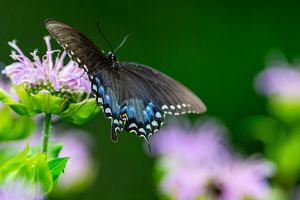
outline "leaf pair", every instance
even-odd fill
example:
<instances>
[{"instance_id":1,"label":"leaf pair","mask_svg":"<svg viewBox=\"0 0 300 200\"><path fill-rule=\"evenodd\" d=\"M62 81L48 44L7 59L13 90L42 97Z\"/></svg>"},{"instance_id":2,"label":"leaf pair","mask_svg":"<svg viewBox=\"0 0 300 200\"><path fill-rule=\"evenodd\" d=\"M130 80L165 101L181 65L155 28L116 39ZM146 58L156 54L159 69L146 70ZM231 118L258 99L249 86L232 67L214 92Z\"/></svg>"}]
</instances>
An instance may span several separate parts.
<instances>
[{"instance_id":1,"label":"leaf pair","mask_svg":"<svg viewBox=\"0 0 300 200\"><path fill-rule=\"evenodd\" d=\"M48 93L41 94L43 93L39 92L38 94L34 95L27 92L23 84L17 85L17 92L19 99L19 103L14 100L9 94L0 87L0 99L4 105L9 105L18 115L26 115L30 117L40 113L49 113L57 115L63 120L70 122L74 124L82 124L88 121L97 113L102 109L96 105L94 97L93 99L84 100L78 103L73 103L67 102L60 97L53 96Z\"/></svg>"},{"instance_id":2,"label":"leaf pair","mask_svg":"<svg viewBox=\"0 0 300 200\"><path fill-rule=\"evenodd\" d=\"M21 197L25 199L31 199L50 192L56 187L57 181L59 176L66 166L66 162L70 159L70 157L60 158L55 158L47 163L45 154L41 154L39 151L30 157L27 156L30 150L28 142L23 151L20 152L15 156L6 162L0 169L0 187L5 195L13 195L20 198Z\"/></svg>"}]
</instances>

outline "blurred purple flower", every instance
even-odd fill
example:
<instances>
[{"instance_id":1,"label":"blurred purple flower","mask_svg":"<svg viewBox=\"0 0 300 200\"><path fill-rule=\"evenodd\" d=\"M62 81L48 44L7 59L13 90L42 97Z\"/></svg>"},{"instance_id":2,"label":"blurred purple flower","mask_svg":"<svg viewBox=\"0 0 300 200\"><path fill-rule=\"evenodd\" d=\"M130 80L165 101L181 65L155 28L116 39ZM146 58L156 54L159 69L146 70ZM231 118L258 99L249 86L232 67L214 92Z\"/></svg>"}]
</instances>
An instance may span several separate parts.
<instances>
[{"instance_id":1,"label":"blurred purple flower","mask_svg":"<svg viewBox=\"0 0 300 200\"><path fill-rule=\"evenodd\" d=\"M153 145L153 150L154 154L162 154L179 159L181 163L189 162L190 163L207 162L211 160L211 157L221 156L225 157L229 156L229 153L225 147L225 142L222 137L225 131L225 128L221 126L217 126L215 121L209 120L204 123L197 129L186 128L191 130L188 131L178 125L166 127L162 130L163 134L159 134L159 136L154 135L150 143Z\"/></svg>"},{"instance_id":2,"label":"blurred purple flower","mask_svg":"<svg viewBox=\"0 0 300 200\"><path fill-rule=\"evenodd\" d=\"M221 126L214 120L208 120L196 129L187 131L182 128L174 125L170 128L166 128L161 130L160 134L154 135L152 139L154 153L160 155L157 164L157 169L163 173L159 186L162 193L174 199L183 200L187 200L196 199L202 197L218 200L241 200L247 198L259 198L268 193L269 187L266 177L272 174L273 170L272 165L264 160L251 157L245 160L237 156L230 153L223 138L225 128Z\"/></svg>"},{"instance_id":3,"label":"blurred purple flower","mask_svg":"<svg viewBox=\"0 0 300 200\"><path fill-rule=\"evenodd\" d=\"M46 42L47 48L46 54L41 61L37 54L37 50L30 54L34 57L34 63L27 58L16 44L16 41L10 42L8 44L17 51L13 51L11 56L13 59L19 61L7 66L2 72L12 79L13 85L18 85L22 83L25 83L27 89L36 94L36 93L40 92L45 93L49 93L56 96L60 96L64 93L68 93L78 95L83 89L87 93L91 92L90 84L87 76L82 69L78 68L72 60L65 66L63 66L63 62L67 52L64 51L61 57L57 57L55 63L53 63L52 54L59 50L51 50L50 39L50 36L43 37ZM57 94L56 90L62 93Z\"/></svg>"},{"instance_id":4,"label":"blurred purple flower","mask_svg":"<svg viewBox=\"0 0 300 200\"><path fill-rule=\"evenodd\" d=\"M60 177L58 183L58 191L63 191L68 190L76 186L80 185L82 187L80 188L77 187L77 192L80 192L80 190L84 190L90 183L94 181L98 170L95 168L94 161L91 155L89 147L91 146L91 140L87 137L87 133L82 131L76 130L70 130L65 132L61 135L57 135L51 136L50 141L63 141L63 147L59 153L59 157L72 157L68 161L64 173Z\"/></svg>"},{"instance_id":5,"label":"blurred purple flower","mask_svg":"<svg viewBox=\"0 0 300 200\"><path fill-rule=\"evenodd\" d=\"M43 199L43 192L38 189L42 187L38 185L32 181L28 180L24 177L24 179L22 180L14 181L7 184L7 182L4 187L3 185L0 189L0 199L3 200L39 200Z\"/></svg>"},{"instance_id":6,"label":"blurred purple flower","mask_svg":"<svg viewBox=\"0 0 300 200\"><path fill-rule=\"evenodd\" d=\"M296 68L292 66L287 65L283 65L281 66L277 66L269 67L260 72L256 77L254 82L256 90L261 94L266 96L279 95L282 97L293 98L299 99L300 97L300 68Z\"/></svg>"}]
</instances>

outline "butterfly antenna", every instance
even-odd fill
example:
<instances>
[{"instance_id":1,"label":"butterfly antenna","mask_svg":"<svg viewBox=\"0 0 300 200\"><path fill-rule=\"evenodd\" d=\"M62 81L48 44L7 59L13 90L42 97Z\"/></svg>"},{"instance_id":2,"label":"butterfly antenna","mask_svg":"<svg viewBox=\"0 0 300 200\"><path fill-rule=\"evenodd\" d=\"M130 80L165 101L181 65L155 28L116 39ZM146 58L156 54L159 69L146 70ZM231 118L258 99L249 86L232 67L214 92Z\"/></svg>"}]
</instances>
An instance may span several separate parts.
<instances>
[{"instance_id":1,"label":"butterfly antenna","mask_svg":"<svg viewBox=\"0 0 300 200\"><path fill-rule=\"evenodd\" d=\"M116 48L114 52L115 52L123 45L126 40L131 34L129 34L126 36L125 37L120 45Z\"/></svg>"},{"instance_id":2,"label":"butterfly antenna","mask_svg":"<svg viewBox=\"0 0 300 200\"><path fill-rule=\"evenodd\" d=\"M109 45L113 53L113 49L111 45L108 41L104 35L101 31L99 27L99 21L97 24L97 27L99 31L103 37Z\"/></svg>"}]
</instances>

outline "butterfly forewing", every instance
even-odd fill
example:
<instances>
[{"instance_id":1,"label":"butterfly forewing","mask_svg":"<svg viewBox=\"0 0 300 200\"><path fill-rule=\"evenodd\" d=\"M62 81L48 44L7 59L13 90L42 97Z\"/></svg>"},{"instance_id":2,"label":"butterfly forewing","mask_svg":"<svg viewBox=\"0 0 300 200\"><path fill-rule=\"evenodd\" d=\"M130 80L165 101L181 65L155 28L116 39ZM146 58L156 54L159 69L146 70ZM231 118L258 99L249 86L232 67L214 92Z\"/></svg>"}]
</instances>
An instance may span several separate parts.
<instances>
[{"instance_id":1,"label":"butterfly forewing","mask_svg":"<svg viewBox=\"0 0 300 200\"><path fill-rule=\"evenodd\" d=\"M106 55L90 40L81 33L72 27L64 23L57 20L52 19L48 19L45 21L45 25L49 32L53 37L66 51L72 59L80 68L84 69L87 74L92 75L98 74L102 69L108 66L109 61Z\"/></svg>"}]
</instances>

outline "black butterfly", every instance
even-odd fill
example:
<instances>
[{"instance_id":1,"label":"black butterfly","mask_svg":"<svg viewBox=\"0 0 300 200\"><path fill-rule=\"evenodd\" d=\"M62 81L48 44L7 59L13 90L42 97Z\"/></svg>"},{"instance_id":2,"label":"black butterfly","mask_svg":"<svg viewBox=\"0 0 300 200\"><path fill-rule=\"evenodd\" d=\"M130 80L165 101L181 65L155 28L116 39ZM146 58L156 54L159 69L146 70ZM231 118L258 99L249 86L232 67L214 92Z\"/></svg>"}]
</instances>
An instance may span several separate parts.
<instances>
[{"instance_id":1,"label":"black butterfly","mask_svg":"<svg viewBox=\"0 0 300 200\"><path fill-rule=\"evenodd\" d=\"M176 115L188 113L202 113L206 111L206 107L197 96L184 86L166 75L156 70L144 65L128 62L119 62L113 52L109 52L107 56L90 40L74 28L57 20L51 19L46 19L45 25L49 32L53 37L66 51L74 62L88 74L91 84L92 92L96 97L96 101L97 105L102 107L105 117L112 120L111 136L113 141L117 141L117 132L122 131L122 120L125 121L124 128L126 132L134 132L139 136L143 136L148 141L149 136L160 129L165 119L165 114L172 114Z\"/></svg>"}]
</instances>

